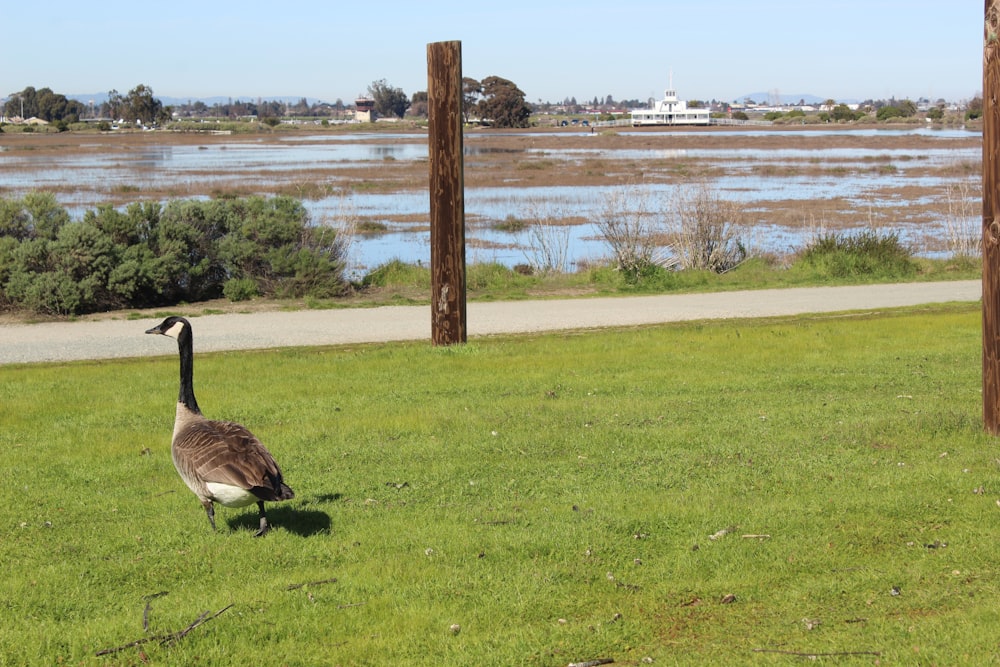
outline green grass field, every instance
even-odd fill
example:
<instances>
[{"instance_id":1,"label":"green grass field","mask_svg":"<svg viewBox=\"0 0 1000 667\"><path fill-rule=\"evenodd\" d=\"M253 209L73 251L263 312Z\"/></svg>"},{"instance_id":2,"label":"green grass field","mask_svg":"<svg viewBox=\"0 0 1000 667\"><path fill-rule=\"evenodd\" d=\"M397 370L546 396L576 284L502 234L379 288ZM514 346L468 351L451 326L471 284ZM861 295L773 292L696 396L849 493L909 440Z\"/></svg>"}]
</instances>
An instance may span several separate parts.
<instances>
[{"instance_id":1,"label":"green grass field","mask_svg":"<svg viewBox=\"0 0 1000 667\"><path fill-rule=\"evenodd\" d=\"M207 416L241 421L257 433L277 457L297 499L268 506L273 532L255 540L256 509L218 509L219 532L212 533L203 510L173 469L168 453L177 383L177 358L0 367L2 480L9 499L1 522L0 665L560 665L612 658L616 664L794 664L815 655L832 664L982 664L1000 661L1000 560L1000 463L996 440L981 432L980 306L972 304L874 314L684 324L614 331L480 339L455 349L401 344L196 355L194 382ZM188 629L204 612L219 613Z\"/></svg>"}]
</instances>

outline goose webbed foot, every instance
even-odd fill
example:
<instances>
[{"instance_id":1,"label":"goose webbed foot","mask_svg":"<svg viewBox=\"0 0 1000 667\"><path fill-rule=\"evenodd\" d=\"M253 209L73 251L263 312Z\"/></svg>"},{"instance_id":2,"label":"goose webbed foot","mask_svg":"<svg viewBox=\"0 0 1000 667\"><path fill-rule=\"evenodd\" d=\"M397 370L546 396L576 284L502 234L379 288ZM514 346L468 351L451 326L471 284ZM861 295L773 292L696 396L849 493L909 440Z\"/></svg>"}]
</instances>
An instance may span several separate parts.
<instances>
[{"instance_id":1,"label":"goose webbed foot","mask_svg":"<svg viewBox=\"0 0 1000 667\"><path fill-rule=\"evenodd\" d=\"M263 502L258 502L259 514L259 530L254 535L254 537L263 537L269 530L269 525L266 516Z\"/></svg>"}]
</instances>

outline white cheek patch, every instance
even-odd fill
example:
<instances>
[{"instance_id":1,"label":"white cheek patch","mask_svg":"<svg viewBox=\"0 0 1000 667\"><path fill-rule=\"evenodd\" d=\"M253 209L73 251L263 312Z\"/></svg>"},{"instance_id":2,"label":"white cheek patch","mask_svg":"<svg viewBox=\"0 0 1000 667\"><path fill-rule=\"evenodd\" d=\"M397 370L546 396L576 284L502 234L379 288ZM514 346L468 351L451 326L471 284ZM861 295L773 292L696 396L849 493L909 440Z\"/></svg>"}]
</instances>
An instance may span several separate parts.
<instances>
[{"instance_id":1,"label":"white cheek patch","mask_svg":"<svg viewBox=\"0 0 1000 667\"><path fill-rule=\"evenodd\" d=\"M243 507L257 502L259 499L246 489L230 485L211 482L207 482L206 486L211 494L213 500L227 507Z\"/></svg>"},{"instance_id":2,"label":"white cheek patch","mask_svg":"<svg viewBox=\"0 0 1000 667\"><path fill-rule=\"evenodd\" d=\"M180 334L184 327L184 324L180 322L176 322L167 330L163 332L164 335L169 336L174 338L178 338Z\"/></svg>"}]
</instances>

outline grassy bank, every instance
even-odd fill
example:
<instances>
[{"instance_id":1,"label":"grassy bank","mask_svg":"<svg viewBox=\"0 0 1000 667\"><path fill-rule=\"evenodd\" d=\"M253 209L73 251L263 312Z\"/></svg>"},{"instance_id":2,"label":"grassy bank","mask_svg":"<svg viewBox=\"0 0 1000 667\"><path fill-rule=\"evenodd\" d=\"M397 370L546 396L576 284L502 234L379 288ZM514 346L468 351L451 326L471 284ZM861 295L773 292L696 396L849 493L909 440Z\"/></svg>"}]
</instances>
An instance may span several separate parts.
<instances>
[{"instance_id":1,"label":"grassy bank","mask_svg":"<svg viewBox=\"0 0 1000 667\"><path fill-rule=\"evenodd\" d=\"M981 664L999 659L996 564L998 477L995 443L980 428L979 306L955 306L875 315L687 324L595 333L486 339L448 350L413 344L197 355L196 379L200 403L209 415L244 421L272 448L298 498L270 509L273 532L254 540L255 510L218 510L218 534L174 472L168 451L176 388L176 358L0 368L5 488L11 493L0 539L5 622L0 628L0 665L264 663L295 665L559 665L611 657L618 664L787 664L793 655L853 654L852 664ZM153 640L97 658L98 651L183 631L204 612L223 612L168 645Z\"/></svg>"},{"instance_id":2,"label":"grassy bank","mask_svg":"<svg viewBox=\"0 0 1000 667\"><path fill-rule=\"evenodd\" d=\"M572 273L526 275L497 263L470 263L467 268L467 290L469 299L479 301L506 301L523 299L679 293L700 293L793 287L961 280L977 280L981 278L981 261L977 258L959 257L947 259L912 258L907 270L897 270L886 263L874 262L870 270L837 273L830 270L831 261L818 264L798 260L789 266L782 265L757 256L730 271L721 274L708 270L673 271L656 269L636 280L608 264L597 264ZM336 299L311 299L300 302L286 302L288 308L329 308L392 304L429 304L431 280L430 268L393 260L381 265L355 284L355 289L348 297ZM197 304L192 304L192 312L197 312Z\"/></svg>"}]
</instances>

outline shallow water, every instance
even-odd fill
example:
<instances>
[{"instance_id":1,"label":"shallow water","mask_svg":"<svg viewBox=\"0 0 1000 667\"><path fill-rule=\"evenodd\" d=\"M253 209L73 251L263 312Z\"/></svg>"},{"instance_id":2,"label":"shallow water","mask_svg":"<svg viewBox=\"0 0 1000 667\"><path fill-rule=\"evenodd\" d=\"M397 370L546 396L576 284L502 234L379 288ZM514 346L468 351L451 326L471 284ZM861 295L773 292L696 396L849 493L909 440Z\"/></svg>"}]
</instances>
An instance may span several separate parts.
<instances>
[{"instance_id":1,"label":"shallow water","mask_svg":"<svg viewBox=\"0 0 1000 667\"><path fill-rule=\"evenodd\" d=\"M913 187L934 189L970 176L957 169L954 177L918 175L917 170L980 162L981 150L956 141L977 135L963 130L857 130L852 129L809 130L809 136L844 135L861 137L913 135L938 139L933 148L888 150L860 148L798 149L606 149L602 148L504 149L478 146L475 135L466 140L467 169L476 168L475 156L496 152L524 152L534 158L580 163L597 159L641 171L643 162L695 161L718 168L709 182L724 197L746 202L835 200L874 209L899 205L899 200L883 198L887 189ZM234 177L250 188L261 183L287 181L290 172L325 170L389 161L427 161L427 142L420 135L334 134L289 137L278 143L268 141L144 147L131 153L61 156L43 152L0 153L0 193L13 197L31 190L51 189L76 218L114 188L149 189L232 182ZM590 218L618 187L581 185L533 187L520 185L509 187L466 188L465 199L469 261L498 261L508 265L530 262L532 251L529 235L494 231L492 224L511 218L529 220L541 216ZM424 189L383 194L359 192L304 202L316 221L335 220L345 209L366 219L383 222L391 231L377 236L357 236L353 250L352 270L357 274L395 257L408 262L429 262L429 195ZM759 249L782 253L804 246L815 231L780 227L765 220L753 230ZM569 262L594 259L609 253L593 224L578 224L565 228ZM942 233L943 219L915 229L904 224L897 230L904 239ZM633 185L637 192L653 198L668 198L675 186L652 182ZM802 131L713 131L712 136L802 136ZM933 203L933 194L907 200L912 206ZM424 220L422 224L400 224L392 219ZM698 132L670 132L670 136L699 136Z\"/></svg>"}]
</instances>

